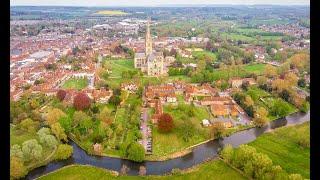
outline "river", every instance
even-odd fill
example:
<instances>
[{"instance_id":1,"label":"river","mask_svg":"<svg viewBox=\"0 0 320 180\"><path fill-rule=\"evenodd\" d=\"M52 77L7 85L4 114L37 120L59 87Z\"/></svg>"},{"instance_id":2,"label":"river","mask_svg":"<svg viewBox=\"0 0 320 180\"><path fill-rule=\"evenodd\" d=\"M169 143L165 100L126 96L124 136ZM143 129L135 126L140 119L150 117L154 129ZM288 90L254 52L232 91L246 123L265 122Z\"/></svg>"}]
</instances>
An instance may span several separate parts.
<instances>
[{"instance_id":1,"label":"river","mask_svg":"<svg viewBox=\"0 0 320 180\"><path fill-rule=\"evenodd\" d=\"M234 147L237 147L242 144L246 144L255 140L259 136L264 133L276 128L289 125L300 124L310 120L310 112L306 113L297 112L284 118L281 118L271 122L263 128L253 128L235 133L227 137L207 142L196 147L192 151L192 152L182 157L164 161L147 161L140 163L138 163L118 158L95 156L89 155L76 144L72 140L69 144L73 146L74 153L69 159L61 161L55 161L43 166L30 171L26 177L26 179L34 179L65 166L73 164L77 164L90 165L108 169L118 171L120 171L123 164L130 168L128 172L129 175L138 175L140 166L142 165L146 167L147 173L149 175L160 175L171 172L173 168L186 169L210 159L217 157L217 152L226 144L230 144Z\"/></svg>"}]
</instances>

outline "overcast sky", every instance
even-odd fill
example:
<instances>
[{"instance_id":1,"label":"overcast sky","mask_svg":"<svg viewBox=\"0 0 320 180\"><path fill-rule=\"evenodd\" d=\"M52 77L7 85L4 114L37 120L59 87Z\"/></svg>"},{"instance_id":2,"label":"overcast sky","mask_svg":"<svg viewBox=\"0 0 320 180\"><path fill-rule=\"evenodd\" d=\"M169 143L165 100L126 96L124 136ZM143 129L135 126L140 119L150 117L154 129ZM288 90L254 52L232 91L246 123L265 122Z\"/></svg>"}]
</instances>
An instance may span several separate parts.
<instances>
[{"instance_id":1,"label":"overcast sky","mask_svg":"<svg viewBox=\"0 0 320 180\"><path fill-rule=\"evenodd\" d=\"M36 6L43 5L47 5L70 6L155 6L160 5L181 4L238 4L242 5L263 4L289 5L309 5L311 1L307 0L10 0L11 6L18 5L32 5Z\"/></svg>"}]
</instances>

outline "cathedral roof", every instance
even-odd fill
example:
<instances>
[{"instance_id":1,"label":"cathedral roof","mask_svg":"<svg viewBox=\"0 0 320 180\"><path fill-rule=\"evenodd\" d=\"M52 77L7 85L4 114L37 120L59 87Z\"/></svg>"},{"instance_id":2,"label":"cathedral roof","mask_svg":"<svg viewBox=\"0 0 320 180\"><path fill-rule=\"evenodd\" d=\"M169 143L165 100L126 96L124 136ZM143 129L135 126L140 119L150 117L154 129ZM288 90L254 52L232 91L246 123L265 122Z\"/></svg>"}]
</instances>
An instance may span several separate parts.
<instances>
[{"instance_id":1,"label":"cathedral roof","mask_svg":"<svg viewBox=\"0 0 320 180\"><path fill-rule=\"evenodd\" d=\"M135 57L138 58L145 58L145 53L135 53Z\"/></svg>"}]
</instances>

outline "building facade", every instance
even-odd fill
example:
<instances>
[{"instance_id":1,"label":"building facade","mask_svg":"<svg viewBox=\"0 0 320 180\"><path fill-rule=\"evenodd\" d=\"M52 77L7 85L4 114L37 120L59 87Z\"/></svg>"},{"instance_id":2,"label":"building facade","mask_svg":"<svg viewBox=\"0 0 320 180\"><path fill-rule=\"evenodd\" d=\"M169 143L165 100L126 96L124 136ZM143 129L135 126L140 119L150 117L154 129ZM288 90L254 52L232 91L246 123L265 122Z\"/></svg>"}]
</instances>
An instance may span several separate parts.
<instances>
[{"instance_id":1,"label":"building facade","mask_svg":"<svg viewBox=\"0 0 320 180\"><path fill-rule=\"evenodd\" d=\"M164 69L164 57L162 52L157 52L153 51L152 44L152 38L150 32L150 19L148 19L147 23L145 41L145 52L143 53L135 53L134 62L134 67L139 69L143 72L150 76L157 76L165 74Z\"/></svg>"}]
</instances>

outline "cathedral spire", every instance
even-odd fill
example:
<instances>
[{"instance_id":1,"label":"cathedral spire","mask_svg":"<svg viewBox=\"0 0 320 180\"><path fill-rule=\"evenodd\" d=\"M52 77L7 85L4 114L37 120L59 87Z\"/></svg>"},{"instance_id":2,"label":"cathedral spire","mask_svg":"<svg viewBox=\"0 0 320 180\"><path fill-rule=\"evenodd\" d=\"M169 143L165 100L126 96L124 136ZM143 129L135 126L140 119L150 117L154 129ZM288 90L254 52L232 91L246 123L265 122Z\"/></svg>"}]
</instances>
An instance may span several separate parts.
<instances>
[{"instance_id":1,"label":"cathedral spire","mask_svg":"<svg viewBox=\"0 0 320 180\"><path fill-rule=\"evenodd\" d=\"M145 42L145 52L146 56L147 56L152 53L152 38L150 32L150 24L151 18L149 17L147 21L146 31Z\"/></svg>"}]
</instances>

